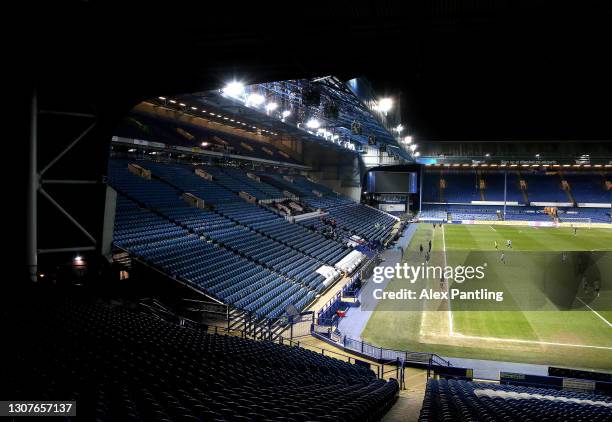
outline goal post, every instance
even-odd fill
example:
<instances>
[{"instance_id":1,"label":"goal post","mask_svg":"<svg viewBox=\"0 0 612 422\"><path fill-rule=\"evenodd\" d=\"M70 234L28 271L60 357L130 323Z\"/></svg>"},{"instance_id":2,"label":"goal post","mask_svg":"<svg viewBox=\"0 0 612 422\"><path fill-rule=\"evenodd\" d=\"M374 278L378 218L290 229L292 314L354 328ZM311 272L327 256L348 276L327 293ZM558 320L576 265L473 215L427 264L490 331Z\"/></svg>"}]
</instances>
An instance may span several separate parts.
<instances>
[{"instance_id":1,"label":"goal post","mask_svg":"<svg viewBox=\"0 0 612 422\"><path fill-rule=\"evenodd\" d=\"M562 227L573 227L580 228L578 227L587 228L591 229L591 222L592 224L591 218L566 217L559 217L559 222L562 223Z\"/></svg>"}]
</instances>

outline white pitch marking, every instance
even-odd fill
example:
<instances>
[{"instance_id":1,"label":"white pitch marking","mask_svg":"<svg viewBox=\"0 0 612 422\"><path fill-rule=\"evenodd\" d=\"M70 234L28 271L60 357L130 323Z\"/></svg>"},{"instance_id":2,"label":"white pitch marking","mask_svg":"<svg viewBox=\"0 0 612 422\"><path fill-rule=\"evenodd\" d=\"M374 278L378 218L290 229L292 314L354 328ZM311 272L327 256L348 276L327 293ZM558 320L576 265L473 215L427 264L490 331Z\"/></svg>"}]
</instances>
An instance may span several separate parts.
<instances>
[{"instance_id":1,"label":"white pitch marking","mask_svg":"<svg viewBox=\"0 0 612 422\"><path fill-rule=\"evenodd\" d=\"M578 297L575 298L577 299L593 312L596 315L602 320L610 327L612 327L612 323L611 323L596 311L593 309L581 299Z\"/></svg>"},{"instance_id":2,"label":"white pitch marking","mask_svg":"<svg viewBox=\"0 0 612 422\"><path fill-rule=\"evenodd\" d=\"M447 299L448 305L448 309L449 331L449 335L454 336L454 328L452 312L451 307L451 303L450 299ZM444 268L446 268L447 264L446 252L445 237L445 226L443 223L442 228L443 245L444 263ZM444 277L447 292L448 294L449 289L448 280Z\"/></svg>"},{"instance_id":3,"label":"white pitch marking","mask_svg":"<svg viewBox=\"0 0 612 422\"><path fill-rule=\"evenodd\" d=\"M612 347L602 346L585 345L555 342L539 341L530 340L514 339L491 337L474 336L458 334L454 334L453 337L472 339L481 340L486 340L500 342L508 342L530 344L540 344L558 346L574 347L583 348L589 348L605 350L612 350Z\"/></svg>"},{"instance_id":4,"label":"white pitch marking","mask_svg":"<svg viewBox=\"0 0 612 422\"><path fill-rule=\"evenodd\" d=\"M493 230L495 232L497 232L493 226L491 225L489 225L489 229L490 227L492 231Z\"/></svg>"}]
</instances>

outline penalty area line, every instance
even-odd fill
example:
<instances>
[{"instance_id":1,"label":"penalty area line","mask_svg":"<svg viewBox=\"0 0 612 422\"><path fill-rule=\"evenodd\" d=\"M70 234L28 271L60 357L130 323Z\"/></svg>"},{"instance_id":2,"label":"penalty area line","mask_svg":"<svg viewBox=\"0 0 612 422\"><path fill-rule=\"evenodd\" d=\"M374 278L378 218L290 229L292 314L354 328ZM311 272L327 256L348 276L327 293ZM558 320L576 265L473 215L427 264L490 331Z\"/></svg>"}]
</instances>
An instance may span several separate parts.
<instances>
[{"instance_id":1,"label":"penalty area line","mask_svg":"<svg viewBox=\"0 0 612 422\"><path fill-rule=\"evenodd\" d=\"M598 349L603 350L612 350L612 347L602 346L587 345L564 343L532 340L514 339L491 337L474 336L458 334L454 334L453 337L479 340L483 340L499 342L519 343L526 344L538 344L569 347L586 348Z\"/></svg>"},{"instance_id":2,"label":"penalty area line","mask_svg":"<svg viewBox=\"0 0 612 422\"><path fill-rule=\"evenodd\" d=\"M610 327L612 327L612 323L611 323L596 311L593 309L586 303L581 299L579 297L575 297L598 317L603 321Z\"/></svg>"}]
</instances>

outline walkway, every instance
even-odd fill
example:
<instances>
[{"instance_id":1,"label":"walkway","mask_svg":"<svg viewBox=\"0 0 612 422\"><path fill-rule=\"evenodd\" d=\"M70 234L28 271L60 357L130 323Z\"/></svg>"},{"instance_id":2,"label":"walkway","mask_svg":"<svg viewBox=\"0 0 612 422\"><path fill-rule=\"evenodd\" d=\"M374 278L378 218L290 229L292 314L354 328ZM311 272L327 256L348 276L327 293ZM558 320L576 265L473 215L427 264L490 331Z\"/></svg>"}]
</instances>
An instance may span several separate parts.
<instances>
[{"instance_id":1,"label":"walkway","mask_svg":"<svg viewBox=\"0 0 612 422\"><path fill-rule=\"evenodd\" d=\"M386 279L379 283L372 282L373 274L367 280L359 296L362 306L358 308L349 308L345 317L339 321L338 328L344 336L357 340L361 340L360 336L377 304L377 301L372 299L374 289L385 289L391 279ZM396 246L400 246L405 250L410 242L417 228L417 224L410 224L397 242L395 247L385 250L382 254L384 261L382 265L387 266L394 266L402 260L401 252ZM365 307L362 298L368 298Z\"/></svg>"},{"instance_id":2,"label":"walkway","mask_svg":"<svg viewBox=\"0 0 612 422\"><path fill-rule=\"evenodd\" d=\"M473 368L473 378L488 380L499 380L499 372L511 372L535 375L548 375L548 366L544 365L495 361L487 360L482 360L463 358L457 358L443 357L450 361L453 366L458 367Z\"/></svg>"}]
</instances>

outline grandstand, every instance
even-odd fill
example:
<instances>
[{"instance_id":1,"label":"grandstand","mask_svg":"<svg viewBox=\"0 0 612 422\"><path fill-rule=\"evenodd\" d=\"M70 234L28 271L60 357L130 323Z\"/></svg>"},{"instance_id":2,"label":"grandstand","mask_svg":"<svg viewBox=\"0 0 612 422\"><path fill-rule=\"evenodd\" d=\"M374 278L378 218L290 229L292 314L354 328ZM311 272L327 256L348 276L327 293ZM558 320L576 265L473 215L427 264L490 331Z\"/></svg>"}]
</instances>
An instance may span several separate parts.
<instances>
[{"instance_id":1,"label":"grandstand","mask_svg":"<svg viewBox=\"0 0 612 422\"><path fill-rule=\"evenodd\" d=\"M419 216L424 220L470 220L493 221L499 220L543 222L586 221L601 223L612 223L610 208L612 201L612 193L607 182L610 178L605 172L586 169L569 171L561 171L558 165L537 165L538 170L532 169L520 172L511 169L494 171L488 170L449 170L427 169L424 174L423 203ZM556 214L545 213L545 207L554 207Z\"/></svg>"},{"instance_id":2,"label":"grandstand","mask_svg":"<svg viewBox=\"0 0 612 422\"><path fill-rule=\"evenodd\" d=\"M612 421L612 132L605 104L610 102L609 13L600 1L569 6L539 2L439 2L301 2L291 10L284 5L248 3L125 4L119 9L100 2L30 4L16 27L25 28L35 42L16 46L18 72L27 83L8 82L26 94L26 103L9 101L28 124L29 133L5 143L11 165L14 145L27 146L26 165L18 162L6 185L25 180L27 207L21 218L6 217L5 227L24 220L26 243L23 273L0 284L0 320L6 357L0 376L0 415L10 420L42 415L64 420L192 422L205 421L349 422L444 421Z\"/></svg>"}]
</instances>

